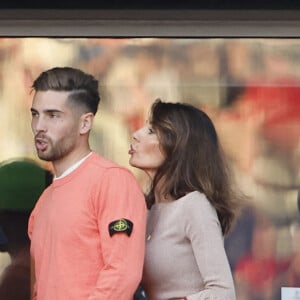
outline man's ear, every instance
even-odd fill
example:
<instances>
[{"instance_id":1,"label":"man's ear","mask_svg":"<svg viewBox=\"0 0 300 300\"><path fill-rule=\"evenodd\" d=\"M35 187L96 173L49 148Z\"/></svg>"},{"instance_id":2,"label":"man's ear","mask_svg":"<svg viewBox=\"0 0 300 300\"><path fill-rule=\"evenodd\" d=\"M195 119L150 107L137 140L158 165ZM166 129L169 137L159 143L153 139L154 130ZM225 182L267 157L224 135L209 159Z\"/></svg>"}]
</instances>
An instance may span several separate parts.
<instances>
[{"instance_id":1,"label":"man's ear","mask_svg":"<svg viewBox=\"0 0 300 300\"><path fill-rule=\"evenodd\" d=\"M81 119L80 126L80 134L85 134L91 130L92 128L94 116L94 114L90 112L89 113L83 114L80 119Z\"/></svg>"}]
</instances>

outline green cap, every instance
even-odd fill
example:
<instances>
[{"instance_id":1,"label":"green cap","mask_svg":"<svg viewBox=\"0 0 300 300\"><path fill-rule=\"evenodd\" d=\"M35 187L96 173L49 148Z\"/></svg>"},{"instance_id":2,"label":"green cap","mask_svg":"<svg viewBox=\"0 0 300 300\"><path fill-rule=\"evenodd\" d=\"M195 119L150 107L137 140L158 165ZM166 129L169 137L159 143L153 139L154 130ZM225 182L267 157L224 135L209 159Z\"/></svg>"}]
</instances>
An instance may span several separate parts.
<instances>
[{"instance_id":1,"label":"green cap","mask_svg":"<svg viewBox=\"0 0 300 300\"><path fill-rule=\"evenodd\" d=\"M25 159L20 159L16 160L11 160L0 163L0 210L19 211L31 211L39 197L45 188L46 186L46 170L41 167L35 162L33 160Z\"/></svg>"}]
</instances>

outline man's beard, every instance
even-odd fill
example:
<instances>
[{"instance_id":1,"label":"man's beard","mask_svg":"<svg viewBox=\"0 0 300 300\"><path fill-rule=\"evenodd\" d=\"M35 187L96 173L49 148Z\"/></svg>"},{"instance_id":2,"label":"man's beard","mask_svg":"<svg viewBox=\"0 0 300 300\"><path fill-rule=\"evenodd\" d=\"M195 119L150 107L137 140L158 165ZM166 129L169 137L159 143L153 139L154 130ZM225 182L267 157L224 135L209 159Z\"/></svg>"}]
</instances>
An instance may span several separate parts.
<instances>
[{"instance_id":1,"label":"man's beard","mask_svg":"<svg viewBox=\"0 0 300 300\"><path fill-rule=\"evenodd\" d=\"M46 161L57 161L65 157L70 153L72 148L74 147L69 146L68 148L64 143L60 142L56 143L56 145L52 143L52 141L48 139L48 145L46 151L37 150L37 154L40 159Z\"/></svg>"}]
</instances>

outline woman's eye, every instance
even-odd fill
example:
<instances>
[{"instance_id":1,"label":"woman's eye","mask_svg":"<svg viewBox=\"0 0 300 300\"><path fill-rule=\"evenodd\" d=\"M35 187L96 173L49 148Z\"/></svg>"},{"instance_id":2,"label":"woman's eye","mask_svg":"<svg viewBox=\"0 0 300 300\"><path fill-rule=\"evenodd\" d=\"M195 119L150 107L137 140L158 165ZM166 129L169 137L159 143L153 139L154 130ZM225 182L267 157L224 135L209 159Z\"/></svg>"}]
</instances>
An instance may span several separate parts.
<instances>
[{"instance_id":1,"label":"woman's eye","mask_svg":"<svg viewBox=\"0 0 300 300\"><path fill-rule=\"evenodd\" d=\"M154 131L153 128L148 127L150 128L148 128L149 134L152 134L156 132Z\"/></svg>"}]
</instances>

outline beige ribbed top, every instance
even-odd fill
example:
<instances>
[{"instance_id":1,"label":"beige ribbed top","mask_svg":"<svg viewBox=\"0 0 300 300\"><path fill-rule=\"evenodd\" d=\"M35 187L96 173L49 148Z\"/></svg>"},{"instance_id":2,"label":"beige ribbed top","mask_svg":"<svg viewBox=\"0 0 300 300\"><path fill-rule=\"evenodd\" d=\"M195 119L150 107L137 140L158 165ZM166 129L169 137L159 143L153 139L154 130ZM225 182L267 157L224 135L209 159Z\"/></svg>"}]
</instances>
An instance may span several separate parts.
<instances>
[{"instance_id":1,"label":"beige ribbed top","mask_svg":"<svg viewBox=\"0 0 300 300\"><path fill-rule=\"evenodd\" d=\"M233 280L227 257L224 249L223 238L220 225L215 210L204 195L198 192L193 192L175 201L168 203L159 203L154 205L149 212L148 221L145 264L143 278L143 285L150 300L167 300L175 298L182 298L186 296L188 300L236 300Z\"/></svg>"}]
</instances>

